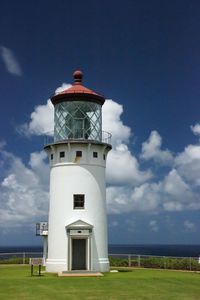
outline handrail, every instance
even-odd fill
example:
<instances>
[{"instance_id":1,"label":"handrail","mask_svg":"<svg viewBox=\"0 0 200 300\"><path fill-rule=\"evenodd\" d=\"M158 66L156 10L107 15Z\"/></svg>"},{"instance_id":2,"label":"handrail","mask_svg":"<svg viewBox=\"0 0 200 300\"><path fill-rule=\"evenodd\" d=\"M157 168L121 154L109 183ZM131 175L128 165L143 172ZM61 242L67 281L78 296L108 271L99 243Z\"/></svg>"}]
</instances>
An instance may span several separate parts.
<instances>
[{"instance_id":1,"label":"handrail","mask_svg":"<svg viewBox=\"0 0 200 300\"><path fill-rule=\"evenodd\" d=\"M96 137L88 135L86 134L84 129L79 129L74 132L75 133L71 133L66 137L61 137L61 136L56 138L54 137L54 133L52 132L47 132L44 137L44 146L58 142L65 141L80 141L93 141L100 142L108 144L111 144L111 137L112 137L111 133L105 131L101 131Z\"/></svg>"}]
</instances>

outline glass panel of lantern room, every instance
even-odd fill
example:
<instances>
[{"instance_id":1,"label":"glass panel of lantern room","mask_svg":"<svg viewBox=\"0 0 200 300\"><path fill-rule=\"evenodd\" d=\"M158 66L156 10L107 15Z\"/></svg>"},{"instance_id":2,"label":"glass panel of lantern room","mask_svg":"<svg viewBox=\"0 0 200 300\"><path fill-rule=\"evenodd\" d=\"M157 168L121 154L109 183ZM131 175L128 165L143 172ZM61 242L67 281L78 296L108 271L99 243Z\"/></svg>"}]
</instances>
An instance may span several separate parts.
<instances>
[{"instance_id":1,"label":"glass panel of lantern room","mask_svg":"<svg viewBox=\"0 0 200 300\"><path fill-rule=\"evenodd\" d=\"M54 141L69 139L85 139L101 141L102 115L101 109L101 105L92 102L74 101L65 102L59 103L55 106L54 131Z\"/></svg>"}]
</instances>

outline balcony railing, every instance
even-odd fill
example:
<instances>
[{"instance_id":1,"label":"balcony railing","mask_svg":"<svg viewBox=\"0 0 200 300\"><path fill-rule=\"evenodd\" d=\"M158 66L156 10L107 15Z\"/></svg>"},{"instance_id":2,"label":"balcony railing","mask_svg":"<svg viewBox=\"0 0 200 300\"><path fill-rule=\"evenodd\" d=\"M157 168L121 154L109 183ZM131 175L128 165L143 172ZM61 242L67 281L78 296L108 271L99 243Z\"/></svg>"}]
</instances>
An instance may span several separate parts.
<instances>
[{"instance_id":1,"label":"balcony railing","mask_svg":"<svg viewBox=\"0 0 200 300\"><path fill-rule=\"evenodd\" d=\"M50 144L58 142L71 141L87 141L100 142L108 144L111 144L111 137L112 137L111 133L105 131L101 131L101 133L94 137L90 135L89 135L83 130L81 130L79 129L72 133L71 131L68 135L63 136L59 135L61 136L54 137L54 132L49 132L45 134L44 139L44 144L45 146Z\"/></svg>"}]
</instances>

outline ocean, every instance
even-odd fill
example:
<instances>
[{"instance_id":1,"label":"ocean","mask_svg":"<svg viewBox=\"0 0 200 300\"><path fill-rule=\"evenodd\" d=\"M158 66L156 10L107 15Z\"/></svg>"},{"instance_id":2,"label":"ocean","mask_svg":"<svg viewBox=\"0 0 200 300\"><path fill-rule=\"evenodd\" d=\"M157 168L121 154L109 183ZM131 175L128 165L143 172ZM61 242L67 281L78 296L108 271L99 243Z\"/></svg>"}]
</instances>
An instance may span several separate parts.
<instances>
[{"instance_id":1,"label":"ocean","mask_svg":"<svg viewBox=\"0 0 200 300\"><path fill-rule=\"evenodd\" d=\"M109 254L128 254L147 255L164 256L187 257L199 257L200 255L200 245L145 245L127 245L121 244L117 245L115 244L111 244L113 245L109 245L108 250ZM43 250L41 246L2 246L4 247L0 247L0 253L7 253L28 252L34 253L37 252L42 252Z\"/></svg>"},{"instance_id":2,"label":"ocean","mask_svg":"<svg viewBox=\"0 0 200 300\"><path fill-rule=\"evenodd\" d=\"M133 254L144 255L165 256L186 257L199 257L200 255L200 245L153 245L147 244L145 245L109 245L109 253L112 254L120 254L118 253L125 254Z\"/></svg>"}]
</instances>

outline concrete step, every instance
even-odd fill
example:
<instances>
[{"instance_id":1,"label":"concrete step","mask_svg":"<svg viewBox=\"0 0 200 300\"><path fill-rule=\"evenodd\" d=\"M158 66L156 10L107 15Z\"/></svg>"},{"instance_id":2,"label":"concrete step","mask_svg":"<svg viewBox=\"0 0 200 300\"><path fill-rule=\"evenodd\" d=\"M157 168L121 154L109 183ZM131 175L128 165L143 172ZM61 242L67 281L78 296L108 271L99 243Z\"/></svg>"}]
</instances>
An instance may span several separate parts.
<instances>
[{"instance_id":1,"label":"concrete step","mask_svg":"<svg viewBox=\"0 0 200 300\"><path fill-rule=\"evenodd\" d=\"M82 270L78 270L74 271L74 270L72 271L67 271L59 272L58 275L60 277L98 277L103 276L103 274L99 272L90 271Z\"/></svg>"}]
</instances>

